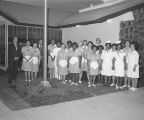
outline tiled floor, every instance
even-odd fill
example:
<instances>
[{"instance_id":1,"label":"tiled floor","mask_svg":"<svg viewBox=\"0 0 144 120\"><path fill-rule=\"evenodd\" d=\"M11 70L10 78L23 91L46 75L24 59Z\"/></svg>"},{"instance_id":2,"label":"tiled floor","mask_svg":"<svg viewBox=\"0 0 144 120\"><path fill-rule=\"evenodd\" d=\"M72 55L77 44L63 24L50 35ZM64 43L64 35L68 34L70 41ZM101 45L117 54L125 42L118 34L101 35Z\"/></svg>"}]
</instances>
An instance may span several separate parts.
<instances>
[{"instance_id":1,"label":"tiled floor","mask_svg":"<svg viewBox=\"0 0 144 120\"><path fill-rule=\"evenodd\" d=\"M54 105L41 107L28 109L17 111L10 111L1 101L0 104L0 120L144 120L144 88L141 88L134 92L128 90L123 92L108 94L106 95L96 96L92 98L82 99L84 100L79 100L71 102L56 104Z\"/></svg>"}]
</instances>

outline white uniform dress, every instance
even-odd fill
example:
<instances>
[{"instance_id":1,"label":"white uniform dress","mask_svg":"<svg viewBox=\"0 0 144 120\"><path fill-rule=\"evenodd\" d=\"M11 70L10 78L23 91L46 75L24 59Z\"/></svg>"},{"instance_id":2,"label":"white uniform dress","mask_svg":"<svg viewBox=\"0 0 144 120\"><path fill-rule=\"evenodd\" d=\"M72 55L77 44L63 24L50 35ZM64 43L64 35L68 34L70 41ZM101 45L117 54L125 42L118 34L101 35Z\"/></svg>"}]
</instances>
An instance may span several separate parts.
<instances>
[{"instance_id":1,"label":"white uniform dress","mask_svg":"<svg viewBox=\"0 0 144 120\"><path fill-rule=\"evenodd\" d=\"M116 51L116 54L115 59L116 57L115 66L115 76L118 77L124 77L124 72L125 74L124 69L124 58L126 55L126 53L122 50L118 51Z\"/></svg>"},{"instance_id":2,"label":"white uniform dress","mask_svg":"<svg viewBox=\"0 0 144 120\"><path fill-rule=\"evenodd\" d=\"M130 52L127 57L128 68L127 73L128 77L133 78L139 78L139 55L137 51L132 51L134 52ZM134 73L133 69L135 65L137 65L136 70Z\"/></svg>"},{"instance_id":3,"label":"white uniform dress","mask_svg":"<svg viewBox=\"0 0 144 120\"><path fill-rule=\"evenodd\" d=\"M111 50L103 50L101 57L102 61L103 59L102 67L101 74L105 76L111 76L112 72L112 59Z\"/></svg>"}]
</instances>

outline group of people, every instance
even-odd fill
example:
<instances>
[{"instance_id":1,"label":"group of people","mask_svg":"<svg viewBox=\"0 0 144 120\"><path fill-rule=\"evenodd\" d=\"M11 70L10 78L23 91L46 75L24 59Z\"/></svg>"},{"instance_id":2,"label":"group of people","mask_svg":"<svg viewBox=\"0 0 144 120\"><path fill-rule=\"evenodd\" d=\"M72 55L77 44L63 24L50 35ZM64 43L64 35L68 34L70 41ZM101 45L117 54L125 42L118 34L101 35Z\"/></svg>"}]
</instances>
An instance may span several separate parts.
<instances>
[{"instance_id":1,"label":"group of people","mask_svg":"<svg viewBox=\"0 0 144 120\"><path fill-rule=\"evenodd\" d=\"M126 87L134 91L137 89L137 85L139 76L139 55L137 51L136 50L137 46L136 42L132 42L128 41L125 42L125 46L122 46L121 40L115 43L112 43L109 41L106 42L104 47L101 45L94 45L92 41L87 42L87 40L84 40L77 43L75 42L68 41L66 45L59 42L56 43L55 39L52 39L51 43L48 47L48 64L50 79L52 78L56 78L63 81L63 84L66 84L66 82L71 82L71 85L77 85L83 82L82 77L82 76L85 72L88 80L88 87L94 87L97 85L96 84L108 86L115 86L117 90L118 89L122 89Z\"/></svg>"},{"instance_id":2,"label":"group of people","mask_svg":"<svg viewBox=\"0 0 144 120\"><path fill-rule=\"evenodd\" d=\"M31 47L31 42L28 40L26 41L25 46L21 47L18 44L18 38L16 37L14 37L13 42L14 43L9 46L9 78L8 83L11 84L14 79L15 81L17 76L18 70L22 69L21 70L25 71L25 80L26 82L30 82L31 80L35 80L37 77L37 73L40 71L42 71L42 50L43 52L42 40L39 41L39 44L36 42L33 43ZM42 73L41 74L42 76Z\"/></svg>"},{"instance_id":3,"label":"group of people","mask_svg":"<svg viewBox=\"0 0 144 120\"><path fill-rule=\"evenodd\" d=\"M100 45L101 41L98 37L95 44L91 41L84 40L79 42L68 41L67 44L63 44L56 40L52 38L51 40L51 44L48 45L48 64L49 78L51 79L55 78L62 81L64 85L69 82L73 85L77 85L83 82L82 77L84 73L88 80L88 87L95 87L96 85L115 86L116 89L122 89L126 87L134 91L137 89L137 85L139 76L139 55L136 50L137 46L136 42L132 42L128 41L125 42L125 46L122 46L121 41L114 43L107 41L104 46ZM17 46L18 39L16 36L13 40L13 44L9 48L10 64L9 62L10 71L9 82L11 85L12 79L16 79L18 64L17 64L21 55L22 55L22 65L21 69L25 71L25 81L29 82L36 79L37 73L42 71L43 62L43 45L41 39L38 44L35 41L31 47L30 41L26 41L26 45L20 50L18 44Z\"/></svg>"}]
</instances>

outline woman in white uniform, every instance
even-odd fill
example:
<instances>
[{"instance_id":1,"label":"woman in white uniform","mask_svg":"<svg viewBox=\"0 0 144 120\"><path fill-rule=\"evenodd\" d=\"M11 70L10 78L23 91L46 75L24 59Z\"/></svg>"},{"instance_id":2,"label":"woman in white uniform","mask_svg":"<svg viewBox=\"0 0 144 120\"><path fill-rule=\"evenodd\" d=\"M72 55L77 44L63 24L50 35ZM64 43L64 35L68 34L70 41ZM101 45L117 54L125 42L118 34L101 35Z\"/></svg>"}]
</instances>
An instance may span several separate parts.
<instances>
[{"instance_id":1,"label":"woman in white uniform","mask_svg":"<svg viewBox=\"0 0 144 120\"><path fill-rule=\"evenodd\" d=\"M126 66L125 68L126 64L126 55L124 51L122 50L122 46L120 41L118 41L117 45L117 49L115 57L116 61L115 59L115 66L114 64L115 69L116 83L116 89L120 89L118 88L123 89L122 84L124 76L125 70Z\"/></svg>"},{"instance_id":2,"label":"woman in white uniform","mask_svg":"<svg viewBox=\"0 0 144 120\"><path fill-rule=\"evenodd\" d=\"M107 41L105 45L106 49L104 50L103 51L101 57L101 74L103 75L103 79L104 81L103 80L104 85L106 85L107 86L109 81L111 80L112 63L111 52L111 45L110 41Z\"/></svg>"},{"instance_id":3,"label":"woman in white uniform","mask_svg":"<svg viewBox=\"0 0 144 120\"><path fill-rule=\"evenodd\" d=\"M131 48L131 52L128 54L127 59L127 67L128 65L127 69L128 67L127 73L128 79L131 80L132 84L132 87L130 89L134 91L137 90L137 86L139 75L139 55L137 51L136 50L137 44L134 42L132 42L130 48Z\"/></svg>"}]
</instances>

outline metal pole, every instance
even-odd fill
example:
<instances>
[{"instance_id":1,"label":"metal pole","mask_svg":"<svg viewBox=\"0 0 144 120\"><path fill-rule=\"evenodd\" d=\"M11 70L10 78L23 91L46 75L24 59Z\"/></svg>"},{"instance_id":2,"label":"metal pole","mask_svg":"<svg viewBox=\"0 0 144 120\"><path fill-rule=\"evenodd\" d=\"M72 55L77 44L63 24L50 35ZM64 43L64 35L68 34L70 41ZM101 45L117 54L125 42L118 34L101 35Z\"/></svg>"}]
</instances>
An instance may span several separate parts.
<instances>
[{"instance_id":1,"label":"metal pole","mask_svg":"<svg viewBox=\"0 0 144 120\"><path fill-rule=\"evenodd\" d=\"M44 49L43 47L44 51L43 49L44 54L43 65L43 72L44 70L43 75L44 80L42 82L44 86L50 86L49 82L47 80L47 0L45 0L44 3Z\"/></svg>"}]
</instances>

